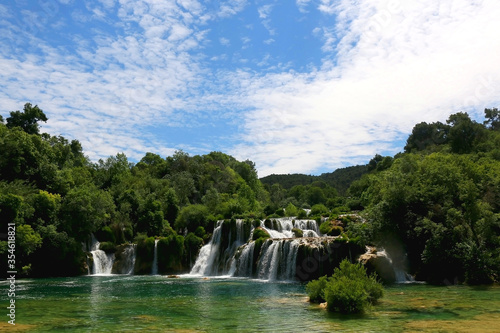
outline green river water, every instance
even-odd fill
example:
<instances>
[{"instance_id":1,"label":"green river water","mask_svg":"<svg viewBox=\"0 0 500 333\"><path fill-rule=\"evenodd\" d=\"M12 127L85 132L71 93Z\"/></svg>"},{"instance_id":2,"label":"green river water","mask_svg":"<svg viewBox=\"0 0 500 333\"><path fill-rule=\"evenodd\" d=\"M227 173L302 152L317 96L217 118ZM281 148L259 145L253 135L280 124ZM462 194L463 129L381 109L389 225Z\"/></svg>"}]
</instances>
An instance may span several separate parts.
<instances>
[{"instance_id":1,"label":"green river water","mask_svg":"<svg viewBox=\"0 0 500 333\"><path fill-rule=\"evenodd\" d=\"M11 332L180 332L360 332L500 332L500 286L475 288L464 286L437 287L421 284L405 284L386 287L384 296L379 304L366 314L350 316L328 313L317 305L308 303L304 283L275 283L233 278L185 278L171 279L161 276L87 276L72 278L18 280L16 287L16 326L7 324L7 283L1 281L3 317L0 327L0 331Z\"/></svg>"}]
</instances>

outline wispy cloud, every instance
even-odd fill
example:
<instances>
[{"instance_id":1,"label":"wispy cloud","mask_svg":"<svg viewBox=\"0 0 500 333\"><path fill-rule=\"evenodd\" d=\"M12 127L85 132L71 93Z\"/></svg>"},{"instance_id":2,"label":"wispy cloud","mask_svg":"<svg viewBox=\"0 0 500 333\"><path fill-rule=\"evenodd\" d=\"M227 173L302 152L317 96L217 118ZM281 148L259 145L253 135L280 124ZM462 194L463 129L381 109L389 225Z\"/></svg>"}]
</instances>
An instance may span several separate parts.
<instances>
[{"instance_id":1,"label":"wispy cloud","mask_svg":"<svg viewBox=\"0 0 500 333\"><path fill-rule=\"evenodd\" d=\"M420 1L418 5L409 5L405 2L390 8L368 1L359 1L354 9L351 1L341 1L337 7L333 2L323 1L320 10L346 18L335 22L335 26L322 28L325 38L325 70L308 74L286 73L254 77L247 91L247 97L256 110L247 114L245 120L245 142L232 151L241 158L252 157L260 167L261 174L295 172L310 172L365 162L376 153L394 153L402 149L402 143L415 123L422 121L444 121L450 113L467 110L477 117L483 109L500 102L500 69L494 60L500 51L500 40L495 37L500 25L496 18L500 13L500 8L492 1L472 2L455 0L453 6L446 6L444 2ZM334 49L330 40L334 28L340 41ZM336 63L328 65L328 56Z\"/></svg>"},{"instance_id":2,"label":"wispy cloud","mask_svg":"<svg viewBox=\"0 0 500 333\"><path fill-rule=\"evenodd\" d=\"M82 3L58 1L58 7L49 12L42 9L0 5L0 108L2 112L20 109L28 101L39 104L49 117L49 122L42 128L50 133L80 140L92 160L123 152L133 159L139 159L148 151L169 155L177 148L187 148L192 154L221 149L241 159L250 159L256 162L260 176L275 173L331 171L337 167L367 162L375 153L397 153L414 124L421 121L444 121L450 113L465 110L478 117L483 108L499 106L500 77L499 56L500 7L492 0L468 1L437 1L433 0L376 2L368 0L315 1L299 0L289 5L298 7L303 14L321 18L302 37L316 37L323 45L316 50L307 50L321 59L320 64L295 68L293 51L288 58L272 53L285 44L278 33L270 38L267 31L256 36L259 21L270 19L274 2L259 2L258 11L245 0L211 2L191 0L166 1L148 0L99 0ZM199 134L202 140L181 142L171 133ZM227 31L224 20L240 24L244 29ZM27 19L37 19L32 27L24 24ZM43 25L40 17L52 25Z\"/></svg>"}]
</instances>

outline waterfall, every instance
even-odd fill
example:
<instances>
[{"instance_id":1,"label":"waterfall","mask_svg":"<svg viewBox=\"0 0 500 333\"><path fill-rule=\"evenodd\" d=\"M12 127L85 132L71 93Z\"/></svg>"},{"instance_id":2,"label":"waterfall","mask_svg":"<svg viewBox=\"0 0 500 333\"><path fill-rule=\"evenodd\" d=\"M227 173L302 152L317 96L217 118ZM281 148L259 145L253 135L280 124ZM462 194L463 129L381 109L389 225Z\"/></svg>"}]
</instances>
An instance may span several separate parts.
<instances>
[{"instance_id":1,"label":"waterfall","mask_svg":"<svg viewBox=\"0 0 500 333\"><path fill-rule=\"evenodd\" d=\"M129 275L134 273L134 269L136 258L136 244L130 244L124 251L123 255L125 263L124 262L123 274L129 274Z\"/></svg>"},{"instance_id":2,"label":"waterfall","mask_svg":"<svg viewBox=\"0 0 500 333\"><path fill-rule=\"evenodd\" d=\"M414 277L405 271L401 269L394 267L394 271L396 279L395 283L414 283L415 281Z\"/></svg>"},{"instance_id":3,"label":"waterfall","mask_svg":"<svg viewBox=\"0 0 500 333\"><path fill-rule=\"evenodd\" d=\"M158 275L158 270L157 253L157 245L159 240L157 239L155 239L154 252L154 254L152 266L152 270L151 274L154 275Z\"/></svg>"},{"instance_id":4,"label":"waterfall","mask_svg":"<svg viewBox=\"0 0 500 333\"><path fill-rule=\"evenodd\" d=\"M404 283L414 283L415 281L414 277L412 276L403 269L394 263L392 259L389 255L385 250L386 249L383 249L377 252L377 256L385 257L391 263L394 273L395 279L395 283L401 284Z\"/></svg>"},{"instance_id":5,"label":"waterfall","mask_svg":"<svg viewBox=\"0 0 500 333\"><path fill-rule=\"evenodd\" d=\"M299 244L292 230L296 228L302 230L305 237L319 237L320 233L318 225L315 220L294 220L290 218L280 218L272 220L260 221L257 225L249 221L240 220L232 221L218 221L210 242L202 247L190 274L195 275L212 276L223 275L253 277L268 280L291 280L295 278L297 256ZM268 232L271 238L263 243L259 253L255 253L255 242L251 241L254 228L258 226ZM253 266L257 260L257 267Z\"/></svg>"},{"instance_id":6,"label":"waterfall","mask_svg":"<svg viewBox=\"0 0 500 333\"><path fill-rule=\"evenodd\" d=\"M91 251L93 258L93 269L92 271L93 275L106 275L111 274L112 269L115 257L114 253L110 254L107 254L103 251L99 249L100 244L92 234L92 240Z\"/></svg>"},{"instance_id":7,"label":"waterfall","mask_svg":"<svg viewBox=\"0 0 500 333\"><path fill-rule=\"evenodd\" d=\"M222 221L218 221L216 228L214 230L212 238L208 244L204 245L201 249L198 257L190 273L194 275L213 275L214 269L214 263L217 256L220 245L222 229Z\"/></svg>"},{"instance_id":8,"label":"waterfall","mask_svg":"<svg viewBox=\"0 0 500 333\"><path fill-rule=\"evenodd\" d=\"M295 277L296 260L299 246L299 242L295 240L268 240L263 246L261 252L261 258L259 261L257 271L257 278L265 280L293 280Z\"/></svg>"}]
</instances>

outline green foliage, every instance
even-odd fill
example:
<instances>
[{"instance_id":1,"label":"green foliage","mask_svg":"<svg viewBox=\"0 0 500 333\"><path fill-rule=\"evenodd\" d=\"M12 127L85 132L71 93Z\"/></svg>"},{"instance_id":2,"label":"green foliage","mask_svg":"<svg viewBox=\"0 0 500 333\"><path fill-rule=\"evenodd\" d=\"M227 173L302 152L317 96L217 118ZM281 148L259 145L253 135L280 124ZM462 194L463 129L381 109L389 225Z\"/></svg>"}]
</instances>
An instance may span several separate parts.
<instances>
[{"instance_id":1,"label":"green foliage","mask_svg":"<svg viewBox=\"0 0 500 333\"><path fill-rule=\"evenodd\" d=\"M182 267L182 261L184 254L185 244L185 240L183 236L174 234L167 237L161 237L158 242L157 246L158 256L158 268L159 272L165 273L169 273L180 270Z\"/></svg>"},{"instance_id":2,"label":"green foliage","mask_svg":"<svg viewBox=\"0 0 500 333\"><path fill-rule=\"evenodd\" d=\"M182 208L179 213L175 222L175 228L180 229L186 228L189 231L193 232L200 226L205 227L207 224L207 218L209 214L208 208L206 206L199 204L189 205Z\"/></svg>"},{"instance_id":3,"label":"green foliage","mask_svg":"<svg viewBox=\"0 0 500 333\"><path fill-rule=\"evenodd\" d=\"M39 233L35 232L30 225L19 225L16 229L16 244L23 253L25 255L29 255L35 252L37 249L41 247L42 243L42 239Z\"/></svg>"},{"instance_id":4,"label":"green foliage","mask_svg":"<svg viewBox=\"0 0 500 333\"><path fill-rule=\"evenodd\" d=\"M198 236L191 232L186 235L184 242L187 258L189 265L190 265L195 262L195 259L204 243L203 238Z\"/></svg>"},{"instance_id":5,"label":"green foliage","mask_svg":"<svg viewBox=\"0 0 500 333\"><path fill-rule=\"evenodd\" d=\"M7 122L6 124L8 128L12 128L19 127L24 131L29 134L39 134L39 127L38 122L41 121L45 122L48 120L46 116L42 110L36 105L33 107L30 103L26 103L23 108L23 112L18 111L14 111L10 112L10 117L6 118Z\"/></svg>"},{"instance_id":6,"label":"green foliage","mask_svg":"<svg viewBox=\"0 0 500 333\"><path fill-rule=\"evenodd\" d=\"M325 275L316 280L313 280L307 283L306 287L306 291L309 297L310 301L311 302L316 303L320 303L325 302L325 297L324 293L328 280L327 276Z\"/></svg>"},{"instance_id":7,"label":"green foliage","mask_svg":"<svg viewBox=\"0 0 500 333\"><path fill-rule=\"evenodd\" d=\"M499 131L500 129L500 110L497 109L499 108L494 108L490 109L485 109L485 115L486 121L485 119L484 124L488 126L488 128L495 131Z\"/></svg>"},{"instance_id":8,"label":"green foliage","mask_svg":"<svg viewBox=\"0 0 500 333\"><path fill-rule=\"evenodd\" d=\"M300 219L306 219L307 217L307 212L305 210L301 209L298 210L297 218Z\"/></svg>"},{"instance_id":9,"label":"green foliage","mask_svg":"<svg viewBox=\"0 0 500 333\"><path fill-rule=\"evenodd\" d=\"M310 214L314 216L317 215L327 214L329 211L327 207L325 205L321 204L317 204L311 207L311 212Z\"/></svg>"},{"instance_id":10,"label":"green foliage","mask_svg":"<svg viewBox=\"0 0 500 333\"><path fill-rule=\"evenodd\" d=\"M302 230L297 228L293 228L292 231L294 235L296 238L300 238L303 237L303 232Z\"/></svg>"},{"instance_id":11,"label":"green foliage","mask_svg":"<svg viewBox=\"0 0 500 333\"><path fill-rule=\"evenodd\" d=\"M76 239L83 241L90 234L96 231L103 226L110 222L111 218L111 212L113 212L115 207L111 195L107 192L100 190L93 186L82 186L71 190L64 198L61 209L62 218L65 231L75 236Z\"/></svg>"},{"instance_id":12,"label":"green foliage","mask_svg":"<svg viewBox=\"0 0 500 333\"><path fill-rule=\"evenodd\" d=\"M369 208L369 217L373 222L373 233L389 252L398 253L402 247L410 262L410 268L422 278L435 283L443 283L456 280L472 283L493 281L499 276L499 243L500 229L491 226L496 225L494 216L499 213L498 197L500 193L497 189L500 184L500 166L498 162L488 157L473 156L444 153L434 153L429 155L420 155L406 154L395 160L391 168L368 178L365 187L361 192L360 197L365 199Z\"/></svg>"},{"instance_id":13,"label":"green foliage","mask_svg":"<svg viewBox=\"0 0 500 333\"><path fill-rule=\"evenodd\" d=\"M115 243L116 241L115 235L109 226L105 226L99 230L95 233L95 236L101 243L102 246L102 242L108 242Z\"/></svg>"},{"instance_id":14,"label":"green foliage","mask_svg":"<svg viewBox=\"0 0 500 333\"><path fill-rule=\"evenodd\" d=\"M383 295L383 288L374 275L368 276L364 267L360 263L352 264L347 260L343 260L330 278L322 277L307 284L306 289L310 298L311 302L322 302L326 300L328 310L333 312L350 313L357 313L366 311L371 305L376 303Z\"/></svg>"},{"instance_id":15,"label":"green foliage","mask_svg":"<svg viewBox=\"0 0 500 333\"><path fill-rule=\"evenodd\" d=\"M113 253L115 252L117 248L115 244L114 243L109 241L105 241L100 243L99 249L108 253Z\"/></svg>"},{"instance_id":16,"label":"green foliage","mask_svg":"<svg viewBox=\"0 0 500 333\"><path fill-rule=\"evenodd\" d=\"M256 227L253 232L253 236L252 238L253 240L264 239L270 238L270 236L268 232L262 228L260 227Z\"/></svg>"}]
</instances>

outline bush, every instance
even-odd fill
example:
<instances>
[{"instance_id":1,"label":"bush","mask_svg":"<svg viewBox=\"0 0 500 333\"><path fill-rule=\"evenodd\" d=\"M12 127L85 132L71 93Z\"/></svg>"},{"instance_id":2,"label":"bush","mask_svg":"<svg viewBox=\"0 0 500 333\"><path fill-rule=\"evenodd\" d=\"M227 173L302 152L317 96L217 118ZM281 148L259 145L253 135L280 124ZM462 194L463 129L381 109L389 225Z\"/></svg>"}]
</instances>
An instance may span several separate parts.
<instances>
[{"instance_id":1,"label":"bush","mask_svg":"<svg viewBox=\"0 0 500 333\"><path fill-rule=\"evenodd\" d=\"M110 242L101 242L99 248L101 250L107 253L111 253L116 251L116 246L114 243Z\"/></svg>"},{"instance_id":2,"label":"bush","mask_svg":"<svg viewBox=\"0 0 500 333\"><path fill-rule=\"evenodd\" d=\"M335 282L332 281L326 285L324 292L325 299L327 302L327 309L332 312L351 313L355 313L362 312L368 304L368 296L363 286L362 280L352 280L345 276L343 276L335 280Z\"/></svg>"},{"instance_id":3,"label":"bush","mask_svg":"<svg viewBox=\"0 0 500 333\"><path fill-rule=\"evenodd\" d=\"M341 226L335 225L333 221L324 221L320 226L320 232L323 234L330 236L338 236L342 234L343 230L343 228Z\"/></svg>"},{"instance_id":4,"label":"bush","mask_svg":"<svg viewBox=\"0 0 500 333\"><path fill-rule=\"evenodd\" d=\"M327 234L329 235L327 236L339 236L343 232L343 228L340 226L333 226Z\"/></svg>"},{"instance_id":5,"label":"bush","mask_svg":"<svg viewBox=\"0 0 500 333\"><path fill-rule=\"evenodd\" d=\"M317 205L313 205L311 209L311 215L316 215L327 214L329 211L327 207L325 205L321 204L315 204Z\"/></svg>"},{"instance_id":6,"label":"bush","mask_svg":"<svg viewBox=\"0 0 500 333\"><path fill-rule=\"evenodd\" d=\"M309 296L310 302L316 303L320 303L325 302L324 292L328 279L326 275L322 277L321 277L317 280L310 281L306 286L306 292L307 292Z\"/></svg>"},{"instance_id":7,"label":"bush","mask_svg":"<svg viewBox=\"0 0 500 333\"><path fill-rule=\"evenodd\" d=\"M265 239L270 237L269 233L265 230L259 227L257 228L255 228L253 232L253 236L252 239L255 240L259 239L260 238Z\"/></svg>"},{"instance_id":8,"label":"bush","mask_svg":"<svg viewBox=\"0 0 500 333\"><path fill-rule=\"evenodd\" d=\"M297 239L298 238L304 237L303 236L303 232L302 230L297 228L293 228L292 231Z\"/></svg>"},{"instance_id":9,"label":"bush","mask_svg":"<svg viewBox=\"0 0 500 333\"><path fill-rule=\"evenodd\" d=\"M341 262L339 267L335 269L333 275L329 278L323 277L317 280L309 282L306 288L310 298L311 302L316 302L327 301L327 310L344 313L356 313L365 311L371 305L376 303L378 299L383 296L383 287L376 279L375 275L368 276L365 267L359 263L355 264L351 263L346 259Z\"/></svg>"},{"instance_id":10,"label":"bush","mask_svg":"<svg viewBox=\"0 0 500 333\"><path fill-rule=\"evenodd\" d=\"M301 209L297 211L299 212L298 213L297 218L300 219L306 219L307 217L307 212L305 210Z\"/></svg>"}]
</instances>

